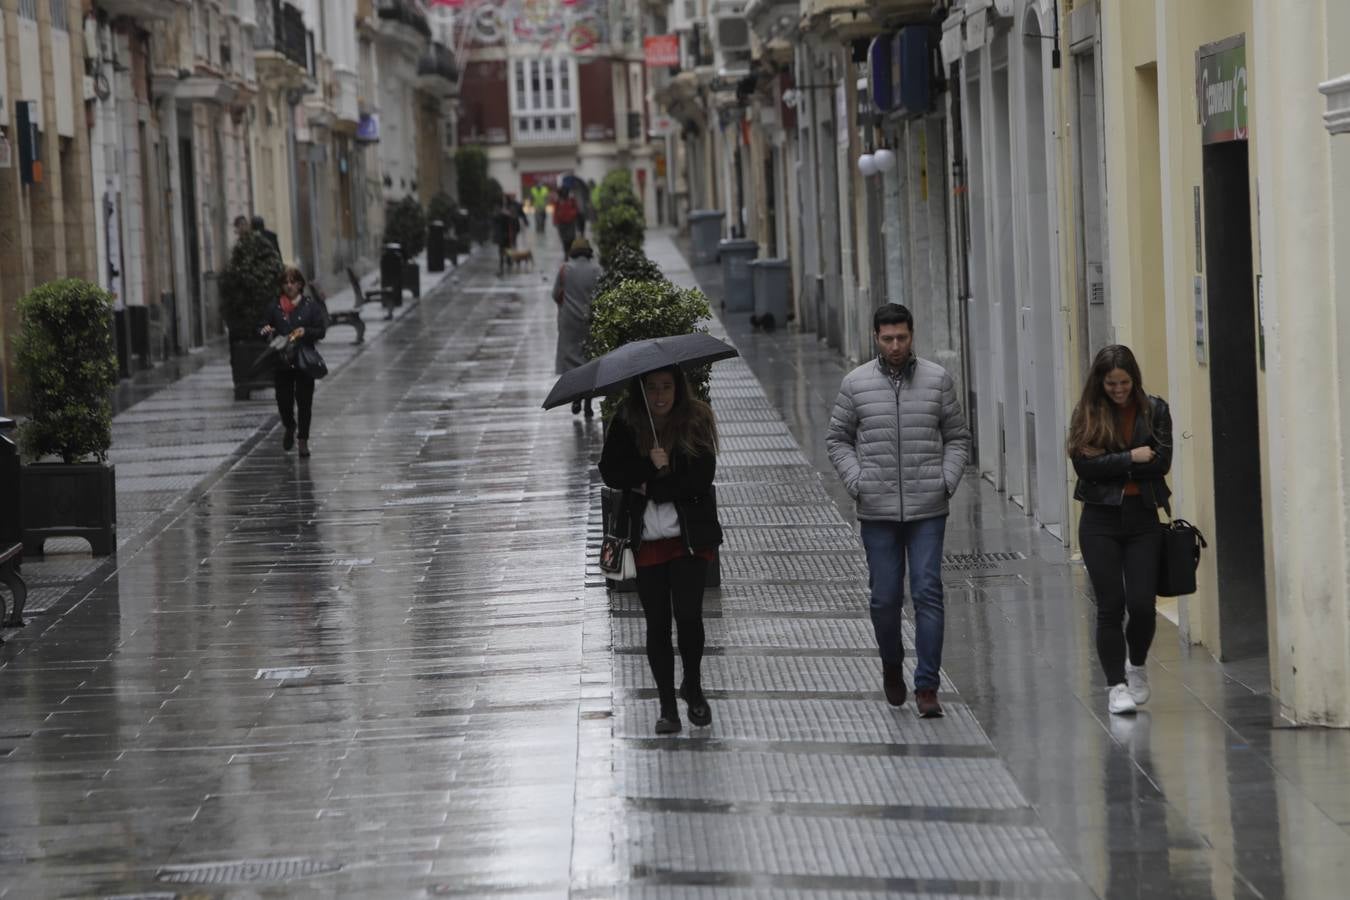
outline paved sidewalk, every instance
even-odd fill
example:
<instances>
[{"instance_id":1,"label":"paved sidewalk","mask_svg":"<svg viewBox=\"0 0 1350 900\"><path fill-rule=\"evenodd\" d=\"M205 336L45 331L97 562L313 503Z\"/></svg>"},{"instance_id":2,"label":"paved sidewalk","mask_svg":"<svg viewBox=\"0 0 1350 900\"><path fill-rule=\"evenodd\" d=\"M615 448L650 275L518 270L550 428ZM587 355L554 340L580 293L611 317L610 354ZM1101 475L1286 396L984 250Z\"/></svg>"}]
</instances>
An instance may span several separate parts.
<instances>
[{"instance_id":1,"label":"paved sidewalk","mask_svg":"<svg viewBox=\"0 0 1350 900\"><path fill-rule=\"evenodd\" d=\"M132 553L144 543L143 536L165 517L179 511L205 485L210 485L235 458L274 427L279 421L271 391L255 391L248 401L234 400L228 347L222 344L192 351L189 356L119 384L114 403L113 440L109 458L117 467L118 554ZM33 619L28 628L43 628L43 614L71 590L115 565L116 560L91 556L87 542L79 539L48 539L44 556L26 559L22 571L30 589L24 615ZM337 326L319 346L333 374L362 352L348 326ZM362 308L366 343L375 342L419 302L405 289L404 303L393 310L393 321L386 321L383 308L369 303ZM424 253L418 259L423 296L431 294L443 283L454 284L458 275L448 264L444 272L428 272ZM355 293L348 287L327 297L330 313L355 309ZM362 279L366 290L378 282L378 271ZM330 380L319 384L322 393Z\"/></svg>"}]
</instances>

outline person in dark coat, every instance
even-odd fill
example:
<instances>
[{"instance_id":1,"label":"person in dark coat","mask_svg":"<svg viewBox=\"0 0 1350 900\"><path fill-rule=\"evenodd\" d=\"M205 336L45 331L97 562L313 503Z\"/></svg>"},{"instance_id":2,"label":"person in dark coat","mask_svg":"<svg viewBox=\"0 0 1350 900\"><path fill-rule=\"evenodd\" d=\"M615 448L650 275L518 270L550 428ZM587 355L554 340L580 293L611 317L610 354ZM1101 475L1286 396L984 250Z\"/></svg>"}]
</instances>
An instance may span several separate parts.
<instances>
[{"instance_id":1,"label":"person in dark coat","mask_svg":"<svg viewBox=\"0 0 1350 900\"><path fill-rule=\"evenodd\" d=\"M494 215L492 224L494 241L498 248L499 255L498 276L504 275L508 256L506 252L514 246L518 225L516 212L510 197L504 197L501 206Z\"/></svg>"},{"instance_id":2,"label":"person in dark coat","mask_svg":"<svg viewBox=\"0 0 1350 900\"><path fill-rule=\"evenodd\" d=\"M1145 663L1156 629L1156 597L1161 536L1157 508L1169 508L1170 491L1165 481L1172 459L1172 421L1166 401L1146 394L1140 369L1132 350L1122 345L1109 345L1097 353L1070 423L1067 451L1078 478L1073 497L1084 503L1079 530L1079 543L1096 601L1096 645L1108 687L1108 711L1114 715L1132 714L1151 697Z\"/></svg>"},{"instance_id":3,"label":"person in dark coat","mask_svg":"<svg viewBox=\"0 0 1350 900\"><path fill-rule=\"evenodd\" d=\"M566 257L573 242L578 235L577 228L577 221L579 210L576 201L565 188L560 191L558 200L554 208L554 222L561 244L564 257Z\"/></svg>"},{"instance_id":4,"label":"person in dark coat","mask_svg":"<svg viewBox=\"0 0 1350 900\"><path fill-rule=\"evenodd\" d=\"M653 371L631 381L626 405L608 426L599 469L606 486L629 492L629 538L636 557L638 593L646 621L647 656L657 688L660 703L656 734L672 734L681 729L674 678L674 654L671 638L671 618L675 620L684 679L677 695L687 700L690 723L700 727L710 725L712 714L701 684L701 663L705 639L701 608L709 568L723 539L712 493L718 442L714 415L708 404L693 396L682 369L674 367Z\"/></svg>"},{"instance_id":5,"label":"person in dark coat","mask_svg":"<svg viewBox=\"0 0 1350 900\"><path fill-rule=\"evenodd\" d=\"M302 344L312 349L326 334L327 320L323 305L306 295L306 278L296 266L286 266L282 272L280 297L268 307L260 333L265 337L288 335L292 346L279 355L274 374L275 393L279 412L284 428L283 449L288 451L293 447L298 435L299 457L310 457L309 441L315 380L298 362L297 351Z\"/></svg>"},{"instance_id":6,"label":"person in dark coat","mask_svg":"<svg viewBox=\"0 0 1350 900\"><path fill-rule=\"evenodd\" d=\"M262 216L254 215L251 220L251 230L263 236L274 249L279 259L282 257L277 234L265 227L265 222Z\"/></svg>"}]
</instances>

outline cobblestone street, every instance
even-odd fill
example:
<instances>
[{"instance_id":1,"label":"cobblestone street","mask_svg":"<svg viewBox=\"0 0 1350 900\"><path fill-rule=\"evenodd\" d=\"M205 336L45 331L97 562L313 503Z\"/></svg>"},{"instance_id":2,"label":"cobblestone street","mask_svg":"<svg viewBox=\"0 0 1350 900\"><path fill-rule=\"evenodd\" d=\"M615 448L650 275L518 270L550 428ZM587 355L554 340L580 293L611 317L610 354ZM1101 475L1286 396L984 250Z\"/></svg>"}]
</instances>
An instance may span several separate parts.
<instances>
[{"instance_id":1,"label":"cobblestone street","mask_svg":"<svg viewBox=\"0 0 1350 900\"><path fill-rule=\"evenodd\" d=\"M844 363L810 336L753 333L742 320L713 323L744 355L713 367L712 396L722 438L716 493L725 535L718 587L705 600L712 727L655 738L656 704L636 594L609 593L597 567L600 422L538 407L554 380L555 307L547 295L558 252L544 240L536 269L497 278L485 252L357 348L330 353L333 374L318 385L310 460L284 454L269 395L231 403L228 372L209 366L126 407L115 420L117 446L163 446L162 461L119 466L119 556L107 562L69 548L24 566L34 588L29 626L5 630L0 665L0 897L195 896L864 897L1183 898L1337 897L1350 874L1350 784L1345 733L1281 728L1265 685L1181 645L1175 628L1160 621L1149 712L1109 722L1091 634L1092 610L1081 566L986 483L966 479L947 528L944 720L885 705L856 522L824 454L822 433ZM717 271L691 268L669 232L649 231L646 251L671 279L721 296Z\"/></svg>"}]
</instances>

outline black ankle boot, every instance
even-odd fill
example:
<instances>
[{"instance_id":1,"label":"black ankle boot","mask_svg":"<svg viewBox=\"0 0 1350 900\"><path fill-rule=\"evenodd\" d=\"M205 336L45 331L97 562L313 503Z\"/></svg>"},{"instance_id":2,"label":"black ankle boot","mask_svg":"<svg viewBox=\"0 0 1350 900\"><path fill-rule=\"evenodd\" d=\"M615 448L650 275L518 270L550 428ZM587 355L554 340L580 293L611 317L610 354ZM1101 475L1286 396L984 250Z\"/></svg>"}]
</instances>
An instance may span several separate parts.
<instances>
[{"instance_id":1,"label":"black ankle boot","mask_svg":"<svg viewBox=\"0 0 1350 900\"><path fill-rule=\"evenodd\" d=\"M701 687L701 685L695 684L691 687L687 682L681 685L680 692L680 697L686 700L688 707L688 713L691 724L697 727L705 727L711 724L712 716L710 707Z\"/></svg>"},{"instance_id":2,"label":"black ankle boot","mask_svg":"<svg viewBox=\"0 0 1350 900\"><path fill-rule=\"evenodd\" d=\"M678 711L678 707L673 704L668 707L663 706L655 726L655 733L660 735L680 733L682 726Z\"/></svg>"}]
</instances>

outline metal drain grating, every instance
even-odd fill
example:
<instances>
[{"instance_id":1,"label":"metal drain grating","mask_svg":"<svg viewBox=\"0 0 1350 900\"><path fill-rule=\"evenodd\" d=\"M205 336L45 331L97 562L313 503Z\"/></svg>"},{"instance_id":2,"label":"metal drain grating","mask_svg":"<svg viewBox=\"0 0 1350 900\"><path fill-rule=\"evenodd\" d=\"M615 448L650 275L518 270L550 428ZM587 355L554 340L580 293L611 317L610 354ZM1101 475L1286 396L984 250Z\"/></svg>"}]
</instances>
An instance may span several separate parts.
<instances>
[{"instance_id":1,"label":"metal drain grating","mask_svg":"<svg viewBox=\"0 0 1350 900\"><path fill-rule=\"evenodd\" d=\"M278 859L259 859L160 867L155 878L162 882L193 884L273 883L339 872L343 867L341 863L323 861L306 858L282 858Z\"/></svg>"},{"instance_id":2,"label":"metal drain grating","mask_svg":"<svg viewBox=\"0 0 1350 900\"><path fill-rule=\"evenodd\" d=\"M1016 551L1011 552L981 552L965 554L944 554L942 568L947 571L974 571L998 568L1004 563L1027 559L1026 554Z\"/></svg>"}]
</instances>

